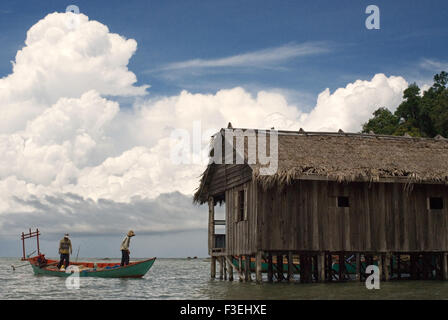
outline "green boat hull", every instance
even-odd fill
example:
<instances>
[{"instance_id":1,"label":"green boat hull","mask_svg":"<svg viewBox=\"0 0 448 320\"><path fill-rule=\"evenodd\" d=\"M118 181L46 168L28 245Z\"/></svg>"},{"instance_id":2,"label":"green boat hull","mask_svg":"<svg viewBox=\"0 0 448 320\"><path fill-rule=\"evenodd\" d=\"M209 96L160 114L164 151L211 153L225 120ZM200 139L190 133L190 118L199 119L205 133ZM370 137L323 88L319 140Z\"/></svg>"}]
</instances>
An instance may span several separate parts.
<instances>
[{"instance_id":1,"label":"green boat hull","mask_svg":"<svg viewBox=\"0 0 448 320\"><path fill-rule=\"evenodd\" d=\"M111 278L140 278L144 276L150 269L154 263L156 258L136 262L127 266L98 270L83 270L79 272L79 277L88 277ZM74 273L65 271L61 271L52 269L45 268L41 268L37 265L31 264L33 270L36 275L52 276L63 277L67 277L73 275Z\"/></svg>"}]
</instances>

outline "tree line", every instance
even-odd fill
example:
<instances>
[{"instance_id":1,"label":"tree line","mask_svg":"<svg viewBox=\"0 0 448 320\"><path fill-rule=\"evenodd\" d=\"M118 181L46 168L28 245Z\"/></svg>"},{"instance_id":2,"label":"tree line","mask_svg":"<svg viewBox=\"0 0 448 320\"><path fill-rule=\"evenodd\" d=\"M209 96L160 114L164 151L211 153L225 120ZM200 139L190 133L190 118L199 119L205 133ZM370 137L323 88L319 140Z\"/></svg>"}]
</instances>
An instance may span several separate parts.
<instances>
[{"instance_id":1,"label":"tree line","mask_svg":"<svg viewBox=\"0 0 448 320\"><path fill-rule=\"evenodd\" d=\"M394 113L385 107L381 107L374 112L372 118L367 122L363 124L362 133L368 133L372 132L376 134L395 135L401 136L407 133L408 134L415 137L434 137L438 134L448 138L448 73L444 71L434 76L434 82L432 86L422 94L420 89L416 83L411 84L403 91L403 101L398 107Z\"/></svg>"}]
</instances>

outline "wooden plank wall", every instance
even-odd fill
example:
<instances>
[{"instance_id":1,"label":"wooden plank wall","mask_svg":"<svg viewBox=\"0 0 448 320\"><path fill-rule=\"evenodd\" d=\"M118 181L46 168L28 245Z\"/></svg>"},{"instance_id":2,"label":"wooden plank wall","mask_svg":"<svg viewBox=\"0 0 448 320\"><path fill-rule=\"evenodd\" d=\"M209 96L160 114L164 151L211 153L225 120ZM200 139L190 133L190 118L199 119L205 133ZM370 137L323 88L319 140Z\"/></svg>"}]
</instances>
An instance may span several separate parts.
<instances>
[{"instance_id":1,"label":"wooden plank wall","mask_svg":"<svg viewBox=\"0 0 448 320\"><path fill-rule=\"evenodd\" d=\"M212 175L208 188L208 192L209 196L213 196L224 193L227 190L247 182L251 180L252 176L252 172L251 168L247 165L226 164L222 164L218 165L214 164Z\"/></svg>"},{"instance_id":2,"label":"wooden plank wall","mask_svg":"<svg viewBox=\"0 0 448 320\"><path fill-rule=\"evenodd\" d=\"M230 255L239 255L252 254L256 252L257 226L256 206L257 196L257 189L255 184L251 181L241 185L230 189L226 191L226 253ZM238 221L237 217L238 205L238 192L246 188L247 190L247 220Z\"/></svg>"},{"instance_id":3,"label":"wooden plank wall","mask_svg":"<svg viewBox=\"0 0 448 320\"><path fill-rule=\"evenodd\" d=\"M448 186L438 185L414 185L412 191L406 191L403 184L383 183L355 183L345 184L323 181L297 181L280 192L276 191L264 192L258 187L257 230L258 237L255 241L255 249L266 250L311 250L380 252L393 251L448 251L447 221L448 217ZM440 211L427 210L427 197L444 197L444 209ZM242 242L242 233L247 232L246 236L250 238L254 236L251 229L239 229L233 237L238 237L237 252ZM350 208L337 208L337 196L349 196ZM248 241L252 245L253 239ZM248 248L254 249L249 244Z\"/></svg>"}]
</instances>

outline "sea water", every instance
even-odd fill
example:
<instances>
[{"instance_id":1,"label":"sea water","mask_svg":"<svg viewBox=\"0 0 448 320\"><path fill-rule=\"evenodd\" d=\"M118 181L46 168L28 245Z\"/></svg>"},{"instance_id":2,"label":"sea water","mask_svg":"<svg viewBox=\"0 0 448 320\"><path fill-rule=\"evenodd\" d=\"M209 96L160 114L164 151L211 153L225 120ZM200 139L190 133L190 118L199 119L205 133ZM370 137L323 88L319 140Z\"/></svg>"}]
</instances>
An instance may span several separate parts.
<instances>
[{"instance_id":1,"label":"sea water","mask_svg":"<svg viewBox=\"0 0 448 320\"><path fill-rule=\"evenodd\" d=\"M148 273L142 279L118 279L80 278L79 289L67 289L66 284L66 278L43 276L35 276L30 266L21 267L13 271L11 265L23 265L24 263L15 258L0 258L0 299L234 299L238 300L253 299L296 299L300 300L319 299L448 299L448 281L399 281L381 282L379 290L368 290L364 283L355 281L343 283L302 284L298 283L266 283L260 284L239 282L235 272L235 281L210 280L210 262L206 259L157 259ZM87 259L91 261L101 262L103 260ZM113 262L119 260L107 260L106 262Z\"/></svg>"}]
</instances>

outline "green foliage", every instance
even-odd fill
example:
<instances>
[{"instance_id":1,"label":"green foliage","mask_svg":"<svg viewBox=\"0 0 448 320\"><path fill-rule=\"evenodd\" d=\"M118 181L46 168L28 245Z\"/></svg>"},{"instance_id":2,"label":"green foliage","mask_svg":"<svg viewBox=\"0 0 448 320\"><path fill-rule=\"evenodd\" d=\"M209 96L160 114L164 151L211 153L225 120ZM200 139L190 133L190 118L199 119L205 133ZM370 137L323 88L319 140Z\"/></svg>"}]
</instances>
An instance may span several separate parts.
<instances>
[{"instance_id":1,"label":"green foliage","mask_svg":"<svg viewBox=\"0 0 448 320\"><path fill-rule=\"evenodd\" d=\"M399 135L407 134L418 137L433 137L439 134L448 138L448 72L442 71L441 73L434 76L434 82L433 86L421 95L419 87L414 83L410 85L403 93L403 101L393 113L384 107L377 109L373 114L373 118L363 125L362 133L368 133L372 131L376 134Z\"/></svg>"},{"instance_id":2,"label":"green foliage","mask_svg":"<svg viewBox=\"0 0 448 320\"><path fill-rule=\"evenodd\" d=\"M363 133L370 133L371 131L377 134L393 135L399 124L399 118L386 108L385 107L377 109L373 114L375 116L363 125Z\"/></svg>"}]
</instances>

